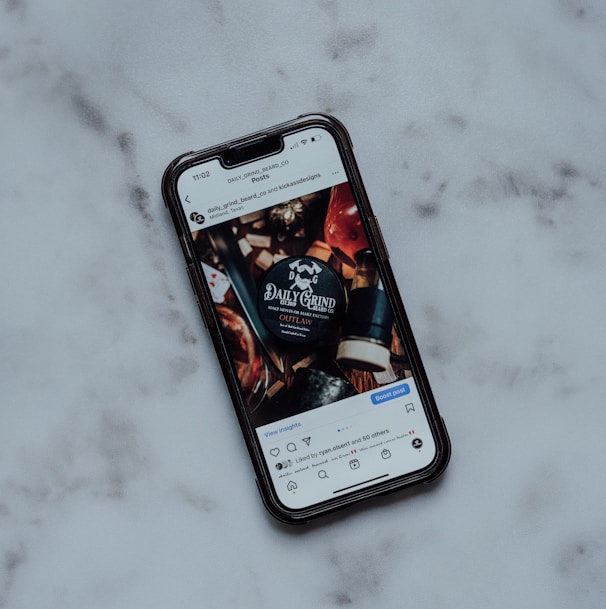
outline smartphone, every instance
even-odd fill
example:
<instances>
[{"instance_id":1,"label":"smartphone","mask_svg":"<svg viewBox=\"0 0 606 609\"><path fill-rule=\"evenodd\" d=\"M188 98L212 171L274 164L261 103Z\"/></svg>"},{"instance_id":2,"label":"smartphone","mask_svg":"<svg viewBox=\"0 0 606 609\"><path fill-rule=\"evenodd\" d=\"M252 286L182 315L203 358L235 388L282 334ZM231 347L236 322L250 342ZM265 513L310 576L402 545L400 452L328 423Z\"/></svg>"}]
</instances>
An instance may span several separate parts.
<instances>
[{"instance_id":1,"label":"smartphone","mask_svg":"<svg viewBox=\"0 0 606 609\"><path fill-rule=\"evenodd\" d=\"M433 397L389 263L389 257L354 158L350 138L344 126L334 117L314 113L220 145L177 157L166 169L162 183L163 197L172 217L185 258L187 271L203 320L210 333L252 461L263 502L272 515L287 523L301 523L362 500L435 479L444 471L451 453L447 432Z\"/></svg>"}]
</instances>

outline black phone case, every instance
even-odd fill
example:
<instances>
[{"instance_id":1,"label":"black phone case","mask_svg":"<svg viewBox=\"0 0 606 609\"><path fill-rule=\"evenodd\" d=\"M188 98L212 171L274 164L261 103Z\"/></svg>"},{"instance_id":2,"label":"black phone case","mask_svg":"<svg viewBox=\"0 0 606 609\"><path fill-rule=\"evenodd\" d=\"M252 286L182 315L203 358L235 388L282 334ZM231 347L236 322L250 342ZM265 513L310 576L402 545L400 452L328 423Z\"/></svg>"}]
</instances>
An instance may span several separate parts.
<instances>
[{"instance_id":1,"label":"black phone case","mask_svg":"<svg viewBox=\"0 0 606 609\"><path fill-rule=\"evenodd\" d=\"M437 408L389 262L389 257L375 216L370 205L352 150L351 140L344 126L334 117L323 114L308 114L264 130L205 149L186 153L178 157L167 167L162 180L162 194L173 221L186 262L187 272L204 322L210 333L248 449L256 474L257 484L266 507L273 516L286 523L302 523L321 515L329 513L370 497L390 493L410 486L435 480L446 469L450 456L450 443L446 428ZM394 312L394 322L405 343L405 347L436 446L436 457L432 463L421 471L389 480L342 497L314 505L302 510L293 510L284 506L277 497L253 427L246 409L237 376L225 345L218 318L205 277L194 253L194 245L188 224L177 193L177 180L183 171L201 162L220 157L230 166L246 165L252 152L255 159L273 155L281 136L319 125L334 136L367 233L368 240L375 255L383 283ZM268 142L267 153L262 147Z\"/></svg>"}]
</instances>

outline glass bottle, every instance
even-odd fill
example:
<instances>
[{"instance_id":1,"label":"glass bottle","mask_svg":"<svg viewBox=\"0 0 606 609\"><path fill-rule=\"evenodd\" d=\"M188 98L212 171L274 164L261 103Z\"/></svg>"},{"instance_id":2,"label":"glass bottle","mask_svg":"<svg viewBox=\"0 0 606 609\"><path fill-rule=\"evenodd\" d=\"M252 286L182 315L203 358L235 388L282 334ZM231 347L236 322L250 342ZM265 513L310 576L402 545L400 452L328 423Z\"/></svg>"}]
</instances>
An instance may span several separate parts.
<instances>
[{"instance_id":1,"label":"glass bottle","mask_svg":"<svg viewBox=\"0 0 606 609\"><path fill-rule=\"evenodd\" d=\"M393 314L377 269L376 260L371 249L363 249L356 254L356 265L346 314L342 330L342 337L339 343L336 359L342 365L373 372L386 371L390 365L390 350L392 335Z\"/></svg>"},{"instance_id":2,"label":"glass bottle","mask_svg":"<svg viewBox=\"0 0 606 609\"><path fill-rule=\"evenodd\" d=\"M354 267L356 263L356 255L360 250L367 249L369 245L353 195L349 183L342 183L333 187L330 198L325 221L324 230L325 241L340 260L349 266Z\"/></svg>"}]
</instances>

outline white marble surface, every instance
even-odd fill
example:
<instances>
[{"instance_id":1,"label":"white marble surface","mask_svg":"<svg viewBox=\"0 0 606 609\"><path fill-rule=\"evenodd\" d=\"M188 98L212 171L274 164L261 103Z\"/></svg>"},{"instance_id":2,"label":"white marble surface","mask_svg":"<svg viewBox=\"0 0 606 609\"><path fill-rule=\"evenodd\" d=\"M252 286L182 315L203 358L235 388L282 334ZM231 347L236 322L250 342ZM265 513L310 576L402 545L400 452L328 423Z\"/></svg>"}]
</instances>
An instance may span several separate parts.
<instances>
[{"instance_id":1,"label":"white marble surface","mask_svg":"<svg viewBox=\"0 0 606 609\"><path fill-rule=\"evenodd\" d=\"M606 285L606 4L599 0L433 1L152 1L0 0L0 180L2 273L0 339L0 607L12 609L116 609L414 607L425 609L600 609L606 600L606 449ZM333 113L349 127L439 405L453 441L453 458L444 479L429 490L401 493L297 529L277 524L264 511L208 335L200 321L159 186L163 169L173 157L313 110Z\"/></svg>"}]
</instances>

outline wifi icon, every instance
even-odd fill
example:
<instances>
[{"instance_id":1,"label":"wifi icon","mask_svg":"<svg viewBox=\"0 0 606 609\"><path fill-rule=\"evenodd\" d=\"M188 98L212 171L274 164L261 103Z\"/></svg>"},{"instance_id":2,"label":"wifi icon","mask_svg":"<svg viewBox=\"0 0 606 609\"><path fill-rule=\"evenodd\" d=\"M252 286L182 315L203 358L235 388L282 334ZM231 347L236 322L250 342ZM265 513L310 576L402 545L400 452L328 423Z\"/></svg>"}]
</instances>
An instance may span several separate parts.
<instances>
[{"instance_id":1,"label":"wifi icon","mask_svg":"<svg viewBox=\"0 0 606 609\"><path fill-rule=\"evenodd\" d=\"M302 139L301 142L303 145L307 145L306 144L308 140L306 139Z\"/></svg>"}]
</instances>

